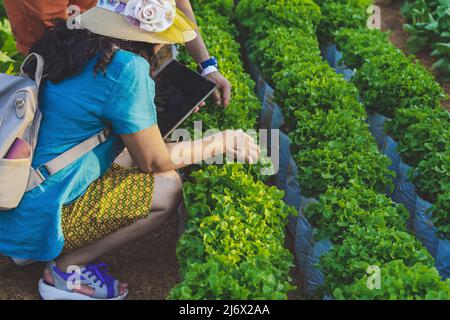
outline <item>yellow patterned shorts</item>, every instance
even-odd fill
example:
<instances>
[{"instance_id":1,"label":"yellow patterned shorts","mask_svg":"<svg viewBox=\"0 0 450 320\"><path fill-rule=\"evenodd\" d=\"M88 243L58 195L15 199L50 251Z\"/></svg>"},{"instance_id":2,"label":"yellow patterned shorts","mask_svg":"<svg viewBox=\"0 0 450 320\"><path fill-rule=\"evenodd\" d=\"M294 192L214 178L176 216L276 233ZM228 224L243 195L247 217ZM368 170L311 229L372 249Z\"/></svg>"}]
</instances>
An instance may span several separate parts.
<instances>
[{"instance_id":1,"label":"yellow patterned shorts","mask_svg":"<svg viewBox=\"0 0 450 320\"><path fill-rule=\"evenodd\" d=\"M70 251L85 246L121 229L135 222L140 219L148 217L151 207L154 188L154 175L143 173L136 168L125 169L114 163L104 176L91 184L84 195L72 204L63 207L62 214L62 227L65 238L65 251Z\"/></svg>"}]
</instances>

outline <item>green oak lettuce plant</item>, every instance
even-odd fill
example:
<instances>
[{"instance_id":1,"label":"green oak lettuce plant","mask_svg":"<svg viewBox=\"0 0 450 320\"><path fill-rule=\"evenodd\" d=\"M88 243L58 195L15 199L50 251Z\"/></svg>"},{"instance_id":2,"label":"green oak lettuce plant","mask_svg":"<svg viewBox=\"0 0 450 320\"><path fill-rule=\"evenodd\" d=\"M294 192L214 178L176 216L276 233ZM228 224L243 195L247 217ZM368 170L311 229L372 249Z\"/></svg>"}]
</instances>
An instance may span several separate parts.
<instances>
[{"instance_id":1,"label":"green oak lettuce plant","mask_svg":"<svg viewBox=\"0 0 450 320\"><path fill-rule=\"evenodd\" d=\"M333 246L330 252L321 257L318 267L326 277L326 292L331 292L332 288L336 288L343 285L347 285L364 276L371 265L380 266L394 260L402 260L406 266L412 266L417 263L421 263L429 267L434 267L434 260L428 252L414 236L404 231L373 227L369 225L365 226L352 226L341 244Z\"/></svg>"},{"instance_id":2,"label":"green oak lettuce plant","mask_svg":"<svg viewBox=\"0 0 450 320\"><path fill-rule=\"evenodd\" d=\"M414 106L410 108L402 108L396 110L393 118L386 122L385 126L387 134L389 134L394 140L398 141L404 136L405 132L411 125L419 123L426 121L432 121L436 123L444 124L446 122L450 124L450 113L444 109L438 108L432 108L424 106L416 107L418 106Z\"/></svg>"},{"instance_id":3,"label":"green oak lettuce plant","mask_svg":"<svg viewBox=\"0 0 450 320\"><path fill-rule=\"evenodd\" d=\"M364 116L357 113L353 110L331 110L328 112L318 109L311 112L304 110L296 110L294 113L296 123L289 136L292 142L291 148L291 152L297 153L303 150L309 150L317 148L323 141L329 141L333 140L343 142L358 139L362 136L367 137L369 144L373 143Z\"/></svg>"},{"instance_id":4,"label":"green oak lettuce plant","mask_svg":"<svg viewBox=\"0 0 450 320\"><path fill-rule=\"evenodd\" d=\"M362 186L356 184L348 188L336 188L330 187L327 192L321 195L318 202L310 204L306 209L304 214L315 230L315 240L327 239L338 245L348 237L349 232L351 228L356 226L363 227L365 226L377 229L387 229L405 231L408 212L404 206L395 203L388 197Z\"/></svg>"},{"instance_id":5,"label":"green oak lettuce plant","mask_svg":"<svg viewBox=\"0 0 450 320\"><path fill-rule=\"evenodd\" d=\"M418 163L418 165L415 169L411 170L409 176L410 180L420 192L421 196L430 202L434 203L439 195L444 193L450 189L450 149L443 152L433 152L426 157L425 159Z\"/></svg>"},{"instance_id":6,"label":"green oak lettuce plant","mask_svg":"<svg viewBox=\"0 0 450 320\"><path fill-rule=\"evenodd\" d=\"M208 257L205 262L191 264L189 273L185 273L184 281L171 290L169 297L172 300L286 300L286 290L291 286L285 281L280 281L278 278L280 271L271 264L271 257L250 257L239 266L232 266L224 265L215 259Z\"/></svg>"},{"instance_id":7,"label":"green oak lettuce plant","mask_svg":"<svg viewBox=\"0 0 450 320\"><path fill-rule=\"evenodd\" d=\"M310 197L316 197L326 192L329 187L349 187L355 184L360 184L377 191L383 193L393 189L392 179L396 174L387 168L391 163L390 159L384 155L380 154L372 137L367 137L362 135L343 142L338 140L330 141L321 143L316 149L306 150L294 155L294 158L298 166L298 179L303 195Z\"/></svg>"},{"instance_id":8,"label":"green oak lettuce plant","mask_svg":"<svg viewBox=\"0 0 450 320\"><path fill-rule=\"evenodd\" d=\"M375 57L382 56L393 53L400 53L400 50L390 43L388 39L389 34L376 29L354 29L344 28L336 31L335 34L335 40L338 46L339 51L343 53L344 57L344 61L347 66L354 69L359 69L366 63L371 61Z\"/></svg>"},{"instance_id":9,"label":"green oak lettuce plant","mask_svg":"<svg viewBox=\"0 0 450 320\"><path fill-rule=\"evenodd\" d=\"M361 30L343 29L336 32L338 45L343 54L343 61L351 67L358 69L353 81L360 92L361 97L365 105L370 111L374 111L393 118L396 110L400 108L421 107L440 108L440 102L449 98L434 78L419 61L412 57L407 57L387 40L387 34L377 30Z\"/></svg>"},{"instance_id":10,"label":"green oak lettuce plant","mask_svg":"<svg viewBox=\"0 0 450 320\"><path fill-rule=\"evenodd\" d=\"M357 99L357 90L352 84L345 81L342 75L337 74L331 69L327 63L323 61L315 63L307 62L294 64L287 68L285 68L274 74L273 78L276 85L276 90L275 97L287 115L287 118L293 120L295 110L302 109L312 111L319 109L325 111L343 109L350 109L363 115L363 107Z\"/></svg>"},{"instance_id":11,"label":"green oak lettuce plant","mask_svg":"<svg viewBox=\"0 0 450 320\"><path fill-rule=\"evenodd\" d=\"M438 228L439 232L438 235L445 239L450 239L450 185L445 185L442 193L438 195L436 201L431 209L432 218L434 225Z\"/></svg>"},{"instance_id":12,"label":"green oak lettuce plant","mask_svg":"<svg viewBox=\"0 0 450 320\"><path fill-rule=\"evenodd\" d=\"M400 153L404 162L414 167L417 166L420 161L434 153L439 152L443 152L450 149L450 123L445 121L441 121L437 119L428 118L418 123L413 124L406 129L403 135L398 142L398 150Z\"/></svg>"},{"instance_id":13,"label":"green oak lettuce plant","mask_svg":"<svg viewBox=\"0 0 450 320\"><path fill-rule=\"evenodd\" d=\"M389 54L387 55L373 57L370 62L365 64L359 69L354 78L354 83L358 87L362 99L366 107L371 111L377 112L388 117L393 117L397 108L408 108L414 106L426 106L434 108L440 107L440 102L448 97L432 75L426 70L424 66L412 58L408 58L401 54Z\"/></svg>"},{"instance_id":14,"label":"green oak lettuce plant","mask_svg":"<svg viewBox=\"0 0 450 320\"><path fill-rule=\"evenodd\" d=\"M366 10L375 2L372 0L342 0L338 1L332 0L316 0L315 2L320 6L322 14L322 18L317 31L321 43L327 44L333 41L333 36L336 30L343 28L351 28L355 29L362 28L366 28L367 22L369 15Z\"/></svg>"},{"instance_id":15,"label":"green oak lettuce plant","mask_svg":"<svg viewBox=\"0 0 450 320\"><path fill-rule=\"evenodd\" d=\"M303 63L308 61L314 64L320 63L321 61L319 46L317 39L308 34L300 32L295 28L284 26L271 28L268 32L266 36L256 41L254 45L251 47L250 58L260 69L266 81L275 86L274 82L272 78L274 74L280 70L285 66L291 66L298 63ZM299 51L303 53L300 56L298 53Z\"/></svg>"},{"instance_id":16,"label":"green oak lettuce plant","mask_svg":"<svg viewBox=\"0 0 450 320\"><path fill-rule=\"evenodd\" d=\"M334 289L333 296L339 300L438 300L450 300L450 279L442 281L438 271L433 267L420 263L408 267L402 260L395 260L380 266L381 285L380 288L372 288L367 285L373 282L369 277L373 277L373 275L366 275L356 281L352 284Z\"/></svg>"},{"instance_id":17,"label":"green oak lettuce plant","mask_svg":"<svg viewBox=\"0 0 450 320\"><path fill-rule=\"evenodd\" d=\"M193 4L195 11L199 11L207 9L211 9L214 10L214 16L220 18L220 16L226 17L230 17L233 15L234 11L234 0L197 0L193 2Z\"/></svg>"},{"instance_id":18,"label":"green oak lettuce plant","mask_svg":"<svg viewBox=\"0 0 450 320\"><path fill-rule=\"evenodd\" d=\"M320 8L311 0L240 0L236 8L236 17L240 24L253 34L259 37L264 37L268 31L275 26L288 26L296 29L300 32L313 34L321 18Z\"/></svg>"}]
</instances>

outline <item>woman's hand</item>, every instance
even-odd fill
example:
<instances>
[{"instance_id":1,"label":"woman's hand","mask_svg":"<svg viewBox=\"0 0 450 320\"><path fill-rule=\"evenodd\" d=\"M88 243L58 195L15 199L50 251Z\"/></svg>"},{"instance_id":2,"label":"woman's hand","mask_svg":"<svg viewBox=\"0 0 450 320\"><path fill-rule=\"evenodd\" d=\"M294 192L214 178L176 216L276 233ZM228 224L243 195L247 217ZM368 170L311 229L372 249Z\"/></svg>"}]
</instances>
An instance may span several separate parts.
<instances>
[{"instance_id":1,"label":"woman's hand","mask_svg":"<svg viewBox=\"0 0 450 320\"><path fill-rule=\"evenodd\" d=\"M253 138L247 134L242 130L228 130L220 133L222 136L224 148L224 152L229 158L233 159L237 159L237 162L254 164L258 161L260 154L260 148L255 142Z\"/></svg>"},{"instance_id":2,"label":"woman's hand","mask_svg":"<svg viewBox=\"0 0 450 320\"><path fill-rule=\"evenodd\" d=\"M206 105L206 104L204 101L200 103L199 106L194 109L194 113L195 113L199 112L202 107Z\"/></svg>"},{"instance_id":3,"label":"woman's hand","mask_svg":"<svg viewBox=\"0 0 450 320\"><path fill-rule=\"evenodd\" d=\"M212 96L214 100L217 105L227 108L231 100L231 88L232 88L230 83L220 72L216 71L217 72L213 72L206 76L207 79L217 84L217 88L215 92L214 92Z\"/></svg>"}]
</instances>

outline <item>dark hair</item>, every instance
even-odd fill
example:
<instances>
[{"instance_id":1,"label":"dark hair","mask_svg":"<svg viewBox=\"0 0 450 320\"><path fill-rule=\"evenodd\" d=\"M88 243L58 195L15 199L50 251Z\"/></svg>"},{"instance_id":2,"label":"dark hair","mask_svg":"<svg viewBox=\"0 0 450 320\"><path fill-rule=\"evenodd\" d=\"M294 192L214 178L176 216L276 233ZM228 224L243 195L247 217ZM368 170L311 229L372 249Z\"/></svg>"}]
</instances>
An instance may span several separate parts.
<instances>
[{"instance_id":1,"label":"dark hair","mask_svg":"<svg viewBox=\"0 0 450 320\"><path fill-rule=\"evenodd\" d=\"M43 37L32 46L30 52L42 55L45 61L44 74L46 75L46 79L56 83L60 82L67 78L81 73L83 69L90 59L99 54L99 57L93 71L96 75L100 70L105 75L107 66L112 60L117 50L120 49L132 52L143 57L153 65L154 55L154 44L139 42L122 40L99 35L91 32L85 29L69 29L65 20L55 20L54 27L47 29ZM23 70L29 74L34 74L35 66L32 63Z\"/></svg>"}]
</instances>

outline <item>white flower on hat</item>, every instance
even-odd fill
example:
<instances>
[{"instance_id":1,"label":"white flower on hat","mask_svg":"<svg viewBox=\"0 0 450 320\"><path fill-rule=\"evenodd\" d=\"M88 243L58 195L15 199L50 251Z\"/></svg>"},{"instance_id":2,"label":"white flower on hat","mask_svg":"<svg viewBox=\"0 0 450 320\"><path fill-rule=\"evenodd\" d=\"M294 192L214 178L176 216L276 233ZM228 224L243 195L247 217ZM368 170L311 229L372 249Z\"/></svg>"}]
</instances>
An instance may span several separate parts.
<instances>
[{"instance_id":1,"label":"white flower on hat","mask_svg":"<svg viewBox=\"0 0 450 320\"><path fill-rule=\"evenodd\" d=\"M129 0L126 5L124 14L129 17L138 20L140 29L150 32L161 32L167 30L174 22L176 12L176 8L174 2L169 0Z\"/></svg>"}]
</instances>

